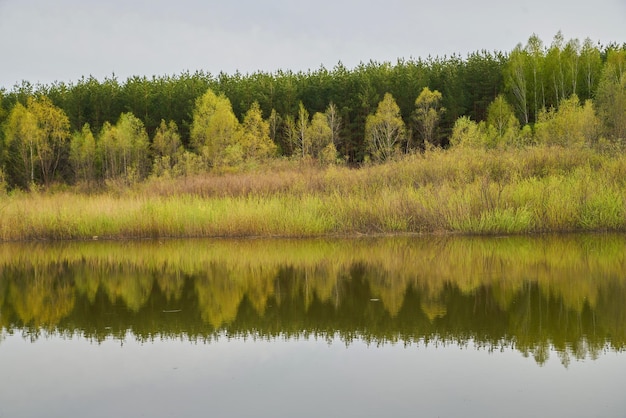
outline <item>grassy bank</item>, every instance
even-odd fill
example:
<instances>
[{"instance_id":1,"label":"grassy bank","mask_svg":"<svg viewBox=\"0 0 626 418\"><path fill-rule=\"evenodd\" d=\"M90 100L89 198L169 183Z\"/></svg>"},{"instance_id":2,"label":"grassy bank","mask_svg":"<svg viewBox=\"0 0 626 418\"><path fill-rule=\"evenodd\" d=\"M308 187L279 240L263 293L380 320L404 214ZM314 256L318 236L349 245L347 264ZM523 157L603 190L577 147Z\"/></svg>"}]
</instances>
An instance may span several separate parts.
<instances>
[{"instance_id":1,"label":"grassy bank","mask_svg":"<svg viewBox=\"0 0 626 418\"><path fill-rule=\"evenodd\" d=\"M336 234L401 233L445 233L500 234L577 231L626 231L626 156L599 153L589 149L575 149L535 147L521 150L491 150L457 149L410 156L400 161L356 169L337 167L322 169L309 166L284 164L265 171L168 179L155 179L128 189L115 188L94 195L68 191L25 193L13 193L0 198L0 240L123 238L225 236L280 236L297 237Z\"/></svg>"}]
</instances>

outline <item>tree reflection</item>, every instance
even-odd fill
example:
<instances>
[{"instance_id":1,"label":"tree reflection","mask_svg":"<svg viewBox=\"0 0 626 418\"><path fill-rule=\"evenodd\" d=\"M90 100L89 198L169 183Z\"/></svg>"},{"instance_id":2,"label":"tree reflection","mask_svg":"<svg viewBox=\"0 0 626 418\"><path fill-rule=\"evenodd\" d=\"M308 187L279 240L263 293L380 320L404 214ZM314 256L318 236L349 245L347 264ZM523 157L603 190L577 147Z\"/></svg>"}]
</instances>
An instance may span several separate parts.
<instances>
[{"instance_id":1,"label":"tree reflection","mask_svg":"<svg viewBox=\"0 0 626 418\"><path fill-rule=\"evenodd\" d=\"M16 244L0 246L0 326L3 330L28 329L34 335L41 329L81 335L98 340L113 336L122 338L129 330L140 339L163 337L209 340L221 334L272 337L318 336L328 338L338 336L348 344L356 338L377 344L388 342L473 341L478 347L513 347L543 365L553 348L566 367L573 358L597 357L608 347L619 350L625 348L626 301L626 238L618 236L572 236L528 238L429 238L405 237L352 240L278 241L190 241L111 243Z\"/></svg>"},{"instance_id":2,"label":"tree reflection","mask_svg":"<svg viewBox=\"0 0 626 418\"><path fill-rule=\"evenodd\" d=\"M49 270L42 271L35 268L25 271L4 271L8 280L7 298L11 303L11 307L21 324L35 327L52 328L58 324L60 320L69 315L73 311L75 300L75 290L73 284L65 276L65 271L57 265L52 265ZM5 309L0 309L1 313Z\"/></svg>"}]
</instances>

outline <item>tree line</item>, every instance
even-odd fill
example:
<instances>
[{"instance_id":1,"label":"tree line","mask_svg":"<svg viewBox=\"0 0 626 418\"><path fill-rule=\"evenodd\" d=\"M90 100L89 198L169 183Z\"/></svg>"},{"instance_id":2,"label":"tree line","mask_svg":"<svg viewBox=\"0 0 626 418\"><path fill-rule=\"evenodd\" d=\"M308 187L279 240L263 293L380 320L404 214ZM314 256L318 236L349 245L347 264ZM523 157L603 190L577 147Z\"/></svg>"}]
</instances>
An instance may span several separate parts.
<instances>
[{"instance_id":1,"label":"tree line","mask_svg":"<svg viewBox=\"0 0 626 418\"><path fill-rule=\"evenodd\" d=\"M287 71L211 75L203 72L149 78L134 76L121 83L114 75L101 81L90 76L68 84L33 85L25 81L9 90L0 89L0 166L4 181L11 187L27 188L56 182L96 184L113 178L133 182L151 175L184 175L214 169L258 164L276 156L310 159L326 164L337 162L358 163L368 160L382 161L400 154L456 144L490 146L556 143L567 145L605 141L620 145L626 135L626 45L598 45L589 40L566 40L559 31L548 47L535 34L508 53L480 51L464 57L457 56L399 60L394 64L369 61L350 70L340 63L330 70L325 68L296 73Z\"/></svg>"}]
</instances>

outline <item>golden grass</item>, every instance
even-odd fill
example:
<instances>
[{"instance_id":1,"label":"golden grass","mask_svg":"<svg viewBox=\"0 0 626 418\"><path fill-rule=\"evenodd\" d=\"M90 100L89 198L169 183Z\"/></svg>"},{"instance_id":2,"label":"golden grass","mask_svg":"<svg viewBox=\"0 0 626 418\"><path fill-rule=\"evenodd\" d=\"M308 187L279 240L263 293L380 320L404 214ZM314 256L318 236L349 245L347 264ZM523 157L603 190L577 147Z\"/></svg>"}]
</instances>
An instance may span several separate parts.
<instances>
[{"instance_id":1,"label":"golden grass","mask_svg":"<svg viewBox=\"0 0 626 418\"><path fill-rule=\"evenodd\" d=\"M626 231L626 157L603 155L589 149L537 147L519 150L490 150L456 149L409 156L398 161L355 169L341 166L322 169L309 164L277 163L270 170L231 174L212 174L174 179L153 179L129 189L117 189L92 195L69 191L22 193L15 193L0 197L0 240L123 238L159 237L266 236L298 237L337 234L404 233L437 233L508 234L575 231Z\"/></svg>"}]
</instances>

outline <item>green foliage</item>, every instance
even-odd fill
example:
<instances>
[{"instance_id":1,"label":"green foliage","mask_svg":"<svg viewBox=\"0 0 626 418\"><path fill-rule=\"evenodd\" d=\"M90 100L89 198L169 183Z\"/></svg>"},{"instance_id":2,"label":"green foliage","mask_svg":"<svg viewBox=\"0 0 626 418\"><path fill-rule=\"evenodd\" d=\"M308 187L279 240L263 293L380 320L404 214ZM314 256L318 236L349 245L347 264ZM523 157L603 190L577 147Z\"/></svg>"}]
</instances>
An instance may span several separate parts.
<instances>
[{"instance_id":1,"label":"green foliage","mask_svg":"<svg viewBox=\"0 0 626 418\"><path fill-rule=\"evenodd\" d=\"M590 98L588 99L595 97L595 94L603 67L600 50L595 46L590 38L586 38L583 43L580 53L580 87L579 91L582 95L579 97Z\"/></svg>"},{"instance_id":2,"label":"green foliage","mask_svg":"<svg viewBox=\"0 0 626 418\"><path fill-rule=\"evenodd\" d=\"M216 95L212 90L208 91L198 99L193 114L193 122L191 130L191 145L196 152L203 157L208 167L218 167L232 163L232 155L227 155L227 149L231 147L228 154L232 154L233 148L237 143L240 127L229 100L223 95Z\"/></svg>"},{"instance_id":3,"label":"green foliage","mask_svg":"<svg viewBox=\"0 0 626 418\"><path fill-rule=\"evenodd\" d=\"M577 39L566 40L560 30L555 36L550 46L546 48L540 38L535 33L530 37L525 47L520 44L510 54L506 67L506 83L509 97L522 124L526 124L537 121L541 110L547 108L558 108L561 102L575 93L583 102L594 97L597 86L602 65L600 49L588 38L582 43Z\"/></svg>"},{"instance_id":4,"label":"green foliage","mask_svg":"<svg viewBox=\"0 0 626 418\"><path fill-rule=\"evenodd\" d=\"M503 95L498 95L494 101L489 106L487 110L487 125L495 131L493 146L504 145L527 145L520 138L520 129L519 122L515 116L512 108L508 103Z\"/></svg>"},{"instance_id":5,"label":"green foliage","mask_svg":"<svg viewBox=\"0 0 626 418\"><path fill-rule=\"evenodd\" d=\"M128 110L140 120L149 137L159 141L164 132L159 121L175 123L179 144L174 151L158 151L152 146L148 155L152 160L141 162L141 175L130 174L134 179L144 178L147 165L157 175L205 171L211 168L248 169L276 154L328 161L335 160L324 125L316 114L323 113L330 128L332 146L342 159L355 163L371 158L380 161L423 142L445 148L450 143L460 143L461 126L454 132L457 119L464 116L470 118L459 123L470 129L469 119L475 121L481 147L526 146L536 141L531 130L538 123L542 142L563 143L563 139L545 139L547 114L555 113L575 93L583 104L591 98L600 120L602 139L585 127L584 139L614 153L624 145L626 134L624 64L625 49L614 44L603 49L589 40L566 39L560 31L548 47L535 35L509 53L474 52L465 58L457 56L402 60L395 63L370 61L349 69L339 62L333 69L320 68L313 71L213 75L201 72L159 77L133 76L122 82L113 75L100 81L90 76L68 84L34 85L26 81L8 91L0 91L0 165L11 187L23 187L60 181L72 181L78 162L70 158L69 131L80 132L87 122L94 133L108 130ZM371 128L366 134L368 117L374 113L387 92L391 94L397 106L397 115L403 124L419 121L396 139L391 148L372 144ZM31 124L15 107L19 103L32 114L43 97L67 115L70 128L61 128L66 138L61 141L53 140L52 125ZM110 158L96 163L96 178L106 178L125 163L113 169ZM19 131L40 129L50 133L47 140L36 140L36 136L23 136ZM62 117L49 112L36 117L40 120L50 118L62 122ZM508 114L511 107L523 129ZM586 126L593 125L588 112ZM496 104L502 112L496 117ZM415 92L422 92L416 101ZM465 144L477 142L470 138Z\"/></svg>"},{"instance_id":6,"label":"green foliage","mask_svg":"<svg viewBox=\"0 0 626 418\"><path fill-rule=\"evenodd\" d=\"M334 143L330 142L320 151L318 156L319 160L322 165L329 165L336 164L341 162L337 155L338 153Z\"/></svg>"},{"instance_id":7,"label":"green foliage","mask_svg":"<svg viewBox=\"0 0 626 418\"><path fill-rule=\"evenodd\" d=\"M105 123L98 137L98 149L99 157L102 162L104 178L108 180L121 180L131 183L144 179L150 171L149 158L149 144L148 137L142 122L131 113L123 113L115 126Z\"/></svg>"},{"instance_id":8,"label":"green foliage","mask_svg":"<svg viewBox=\"0 0 626 418\"><path fill-rule=\"evenodd\" d=\"M284 139L285 147L284 151L286 155L291 156L297 153L296 147L298 142L298 133L295 120L292 115L288 115L285 119L282 133Z\"/></svg>"},{"instance_id":9,"label":"green foliage","mask_svg":"<svg viewBox=\"0 0 626 418\"><path fill-rule=\"evenodd\" d=\"M385 161L391 158L398 153L399 147L406 137L406 132L405 125L401 117L399 108L391 94L386 93L383 99L379 104L375 114L368 116L365 125L365 139L367 146L367 150L375 161Z\"/></svg>"},{"instance_id":10,"label":"green foliage","mask_svg":"<svg viewBox=\"0 0 626 418\"><path fill-rule=\"evenodd\" d=\"M165 120L161 120L161 122L155 133L151 146L152 153L154 158L152 173L157 176L171 176L175 167L180 163L181 155L185 152L182 144L176 123L173 120L166 124Z\"/></svg>"},{"instance_id":11,"label":"green foliage","mask_svg":"<svg viewBox=\"0 0 626 418\"><path fill-rule=\"evenodd\" d=\"M508 103L503 95L498 95L494 101L487 107L487 124L494 127L499 137L503 137L508 129L509 123L511 116L514 116L514 112L512 108Z\"/></svg>"},{"instance_id":12,"label":"green foliage","mask_svg":"<svg viewBox=\"0 0 626 418\"><path fill-rule=\"evenodd\" d=\"M7 171L12 185L26 188L30 184L34 184L36 164L35 157L35 139L33 133L37 128L34 116L20 102L14 106L9 114L8 119L4 127L5 144L7 155Z\"/></svg>"},{"instance_id":13,"label":"green foliage","mask_svg":"<svg viewBox=\"0 0 626 418\"><path fill-rule=\"evenodd\" d=\"M269 136L271 140L274 144L278 145L279 143L280 128L282 123L282 117L277 113L275 109L272 108L267 123L268 121L269 132Z\"/></svg>"},{"instance_id":14,"label":"green foliage","mask_svg":"<svg viewBox=\"0 0 626 418\"><path fill-rule=\"evenodd\" d=\"M478 123L471 120L467 117L458 118L453 129L450 140L450 145L458 147L481 148L487 149L513 146L521 146L530 143L530 138L525 140L519 128L519 123L515 116L511 114L507 115L503 114L499 104L496 102L495 107L491 106L489 107L491 119L486 122L482 121ZM508 116L506 120L496 120L499 118L503 119ZM496 118L493 112L499 113ZM532 131L530 134L532 139Z\"/></svg>"},{"instance_id":15,"label":"green foliage","mask_svg":"<svg viewBox=\"0 0 626 418\"><path fill-rule=\"evenodd\" d=\"M607 137L613 142L623 145L626 141L626 50L617 50L613 49L608 52L607 63L604 68L598 88L597 97L597 101L598 113L604 125Z\"/></svg>"},{"instance_id":16,"label":"green foliage","mask_svg":"<svg viewBox=\"0 0 626 418\"><path fill-rule=\"evenodd\" d=\"M529 115L526 67L528 66L529 58L527 53L520 44L511 53L506 68L506 82L507 88L513 95L516 111L523 124L528 124L530 119Z\"/></svg>"},{"instance_id":17,"label":"green foliage","mask_svg":"<svg viewBox=\"0 0 626 418\"><path fill-rule=\"evenodd\" d=\"M440 145L437 129L441 117L446 109L441 107L442 95L438 90L432 91L425 86L415 101L416 110L414 115L422 144L426 147Z\"/></svg>"},{"instance_id":18,"label":"green foliage","mask_svg":"<svg viewBox=\"0 0 626 418\"><path fill-rule=\"evenodd\" d=\"M562 100L558 110L553 109L541 112L537 123L535 127L536 132L535 136L537 142L541 144L580 147L584 145L590 145L596 142L598 138L600 123L595 114L591 101L587 101L583 106L580 105L578 97L574 95L568 99Z\"/></svg>"},{"instance_id":19,"label":"green foliage","mask_svg":"<svg viewBox=\"0 0 626 418\"><path fill-rule=\"evenodd\" d=\"M626 169L626 158L621 154L602 154L590 148L540 146L525 148L485 149L485 146L455 146L448 150L434 150L359 169L337 166L322 168L312 165L277 166L274 170L232 174L217 173L191 177L200 156L185 151L176 169L188 170L185 178L153 179L118 196L114 193L86 195L67 192L15 195L6 200L2 209L3 221L0 225L0 240L51 239L89 239L94 236L115 238L211 236L316 236L334 234L417 232L457 232L486 234L608 230L626 232L626 209L624 173Z\"/></svg>"},{"instance_id":20,"label":"green foliage","mask_svg":"<svg viewBox=\"0 0 626 418\"><path fill-rule=\"evenodd\" d=\"M151 146L153 154L157 157L167 157L165 156L174 157L181 149L182 145L179 133L178 132L178 128L175 122L171 121L167 123L162 119L154 137Z\"/></svg>"},{"instance_id":21,"label":"green foliage","mask_svg":"<svg viewBox=\"0 0 626 418\"><path fill-rule=\"evenodd\" d=\"M294 124L295 134L291 136L295 142L293 145L294 149L299 155L303 159L311 155L311 138L309 137L310 129L309 113L301 101L298 106L298 117Z\"/></svg>"},{"instance_id":22,"label":"green foliage","mask_svg":"<svg viewBox=\"0 0 626 418\"><path fill-rule=\"evenodd\" d=\"M34 115L37 125L37 130L33 133L35 136L37 159L40 165L41 174L44 184L49 185L54 178L62 158L65 156L70 136L70 128L69 121L63 110L53 105L49 99L44 97L36 99L29 99L27 108Z\"/></svg>"},{"instance_id":23,"label":"green foliage","mask_svg":"<svg viewBox=\"0 0 626 418\"><path fill-rule=\"evenodd\" d=\"M84 182L88 184L96 180L96 160L97 156L96 147L96 142L93 134L91 131L89 124L85 124L80 132L73 133L70 143L70 154L69 159L75 175L75 180L79 182Z\"/></svg>"},{"instance_id":24,"label":"green foliage","mask_svg":"<svg viewBox=\"0 0 626 418\"><path fill-rule=\"evenodd\" d=\"M68 118L61 109L53 105L47 97L28 97L26 107L19 103L13 107L5 127L5 142L7 147L9 164L9 174L12 178L12 183L25 188L40 181L49 186L54 178L61 162L67 151L68 142L70 135Z\"/></svg>"},{"instance_id":25,"label":"green foliage","mask_svg":"<svg viewBox=\"0 0 626 418\"><path fill-rule=\"evenodd\" d=\"M324 114L326 115L327 123L331 131L331 142L335 147L339 144L341 140L342 120L336 105L331 101L326 110Z\"/></svg>"},{"instance_id":26,"label":"green foliage","mask_svg":"<svg viewBox=\"0 0 626 418\"><path fill-rule=\"evenodd\" d=\"M337 158L336 157L332 158L329 154L322 158L322 154L325 150L327 154L333 152L329 145L334 145L333 140L333 130L329 124L327 115L318 112L313 115L311 122L308 128L307 136L310 141L310 156L319 160L331 161Z\"/></svg>"},{"instance_id":27,"label":"green foliage","mask_svg":"<svg viewBox=\"0 0 626 418\"><path fill-rule=\"evenodd\" d=\"M476 148L483 147L486 142L485 136L477 123L473 121L467 116L463 116L456 120L450 139L450 145L454 147L469 147Z\"/></svg>"},{"instance_id":28,"label":"green foliage","mask_svg":"<svg viewBox=\"0 0 626 418\"><path fill-rule=\"evenodd\" d=\"M243 159L247 161L264 162L268 159L276 155L277 150L276 146L270 137L270 122L263 120L260 107L257 102L253 102L250 108L246 113L243 120L240 141Z\"/></svg>"}]
</instances>

